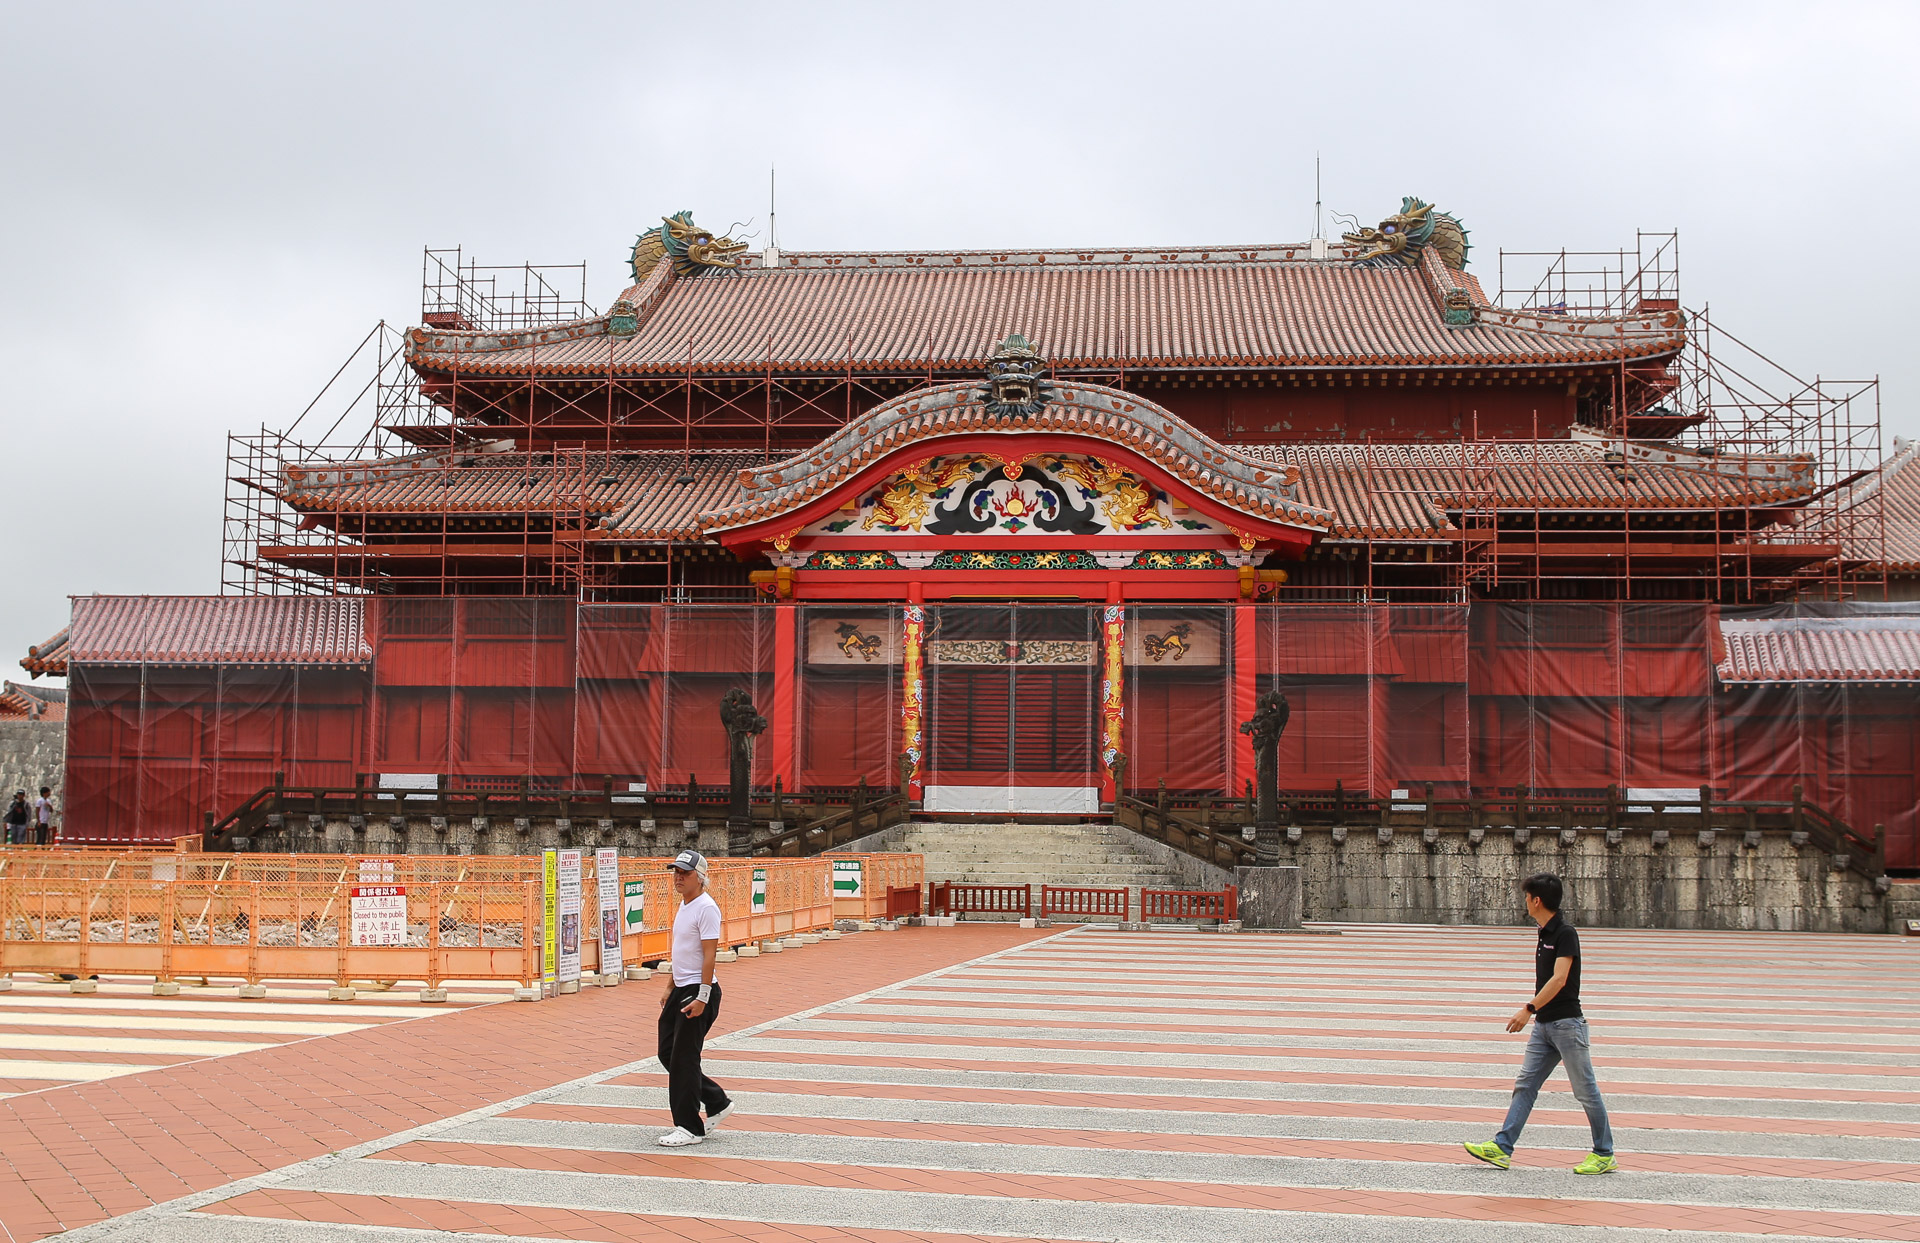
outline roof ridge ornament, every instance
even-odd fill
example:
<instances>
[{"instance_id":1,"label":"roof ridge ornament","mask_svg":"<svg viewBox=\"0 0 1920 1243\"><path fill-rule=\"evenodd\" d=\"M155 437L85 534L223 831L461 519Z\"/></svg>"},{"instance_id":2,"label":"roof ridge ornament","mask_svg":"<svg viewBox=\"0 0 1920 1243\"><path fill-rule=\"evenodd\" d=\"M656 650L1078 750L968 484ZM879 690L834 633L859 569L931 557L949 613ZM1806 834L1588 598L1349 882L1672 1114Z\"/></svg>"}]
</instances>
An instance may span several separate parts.
<instances>
[{"instance_id":1,"label":"roof ridge ornament","mask_svg":"<svg viewBox=\"0 0 1920 1243\"><path fill-rule=\"evenodd\" d=\"M661 225L642 232L637 238L630 257L633 280L637 285L664 259L670 259L675 275L690 276L712 273L739 274L739 254L747 250L747 244L727 237L717 237L694 222L688 209L663 218Z\"/></svg>"},{"instance_id":2,"label":"roof ridge ornament","mask_svg":"<svg viewBox=\"0 0 1920 1243\"><path fill-rule=\"evenodd\" d=\"M998 419L1026 419L1037 414L1055 395L1055 385L1043 375L1047 364L1034 345L1022 334L1014 332L998 343L988 362L985 383L974 392L975 399L981 402L987 414Z\"/></svg>"},{"instance_id":3,"label":"roof ridge ornament","mask_svg":"<svg viewBox=\"0 0 1920 1243\"><path fill-rule=\"evenodd\" d=\"M1425 249L1431 247L1450 270L1464 271L1470 246L1468 232L1457 218L1414 196L1403 196L1401 211L1381 221L1377 228L1365 228L1343 234L1343 242L1365 248L1351 266L1364 267L1417 266Z\"/></svg>"}]
</instances>

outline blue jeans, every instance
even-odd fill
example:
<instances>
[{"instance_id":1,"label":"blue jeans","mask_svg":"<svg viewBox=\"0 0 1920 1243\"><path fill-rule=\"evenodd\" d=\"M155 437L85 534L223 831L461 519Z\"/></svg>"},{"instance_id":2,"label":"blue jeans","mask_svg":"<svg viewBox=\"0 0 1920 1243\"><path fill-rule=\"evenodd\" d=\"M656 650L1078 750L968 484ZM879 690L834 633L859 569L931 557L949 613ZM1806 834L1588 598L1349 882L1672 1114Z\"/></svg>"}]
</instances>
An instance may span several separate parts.
<instances>
[{"instance_id":1,"label":"blue jeans","mask_svg":"<svg viewBox=\"0 0 1920 1243\"><path fill-rule=\"evenodd\" d=\"M1493 1142L1509 1156L1513 1152L1543 1084L1556 1066L1564 1062L1574 1095L1586 1112L1592 1132L1592 1152L1606 1157L1614 1152L1608 1116L1596 1082L1591 1061L1587 1022L1583 1016L1552 1021L1535 1022L1504 1124Z\"/></svg>"}]
</instances>

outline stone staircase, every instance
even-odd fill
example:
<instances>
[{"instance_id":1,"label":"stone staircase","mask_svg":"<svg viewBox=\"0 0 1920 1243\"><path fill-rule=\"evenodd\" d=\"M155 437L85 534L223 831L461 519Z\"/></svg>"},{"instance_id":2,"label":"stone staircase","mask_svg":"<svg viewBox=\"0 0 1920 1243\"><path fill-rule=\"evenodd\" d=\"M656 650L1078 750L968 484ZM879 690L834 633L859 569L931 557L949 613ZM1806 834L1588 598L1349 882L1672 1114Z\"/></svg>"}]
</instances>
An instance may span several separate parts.
<instances>
[{"instance_id":1,"label":"stone staircase","mask_svg":"<svg viewBox=\"0 0 1920 1243\"><path fill-rule=\"evenodd\" d=\"M1039 913L1042 885L1129 888L1131 917L1138 919L1140 888L1181 888L1172 871L1135 843L1141 840L1124 828L1099 824L950 823L914 823L889 832L885 849L923 854L927 882L949 881L968 884L1033 884L1034 913ZM1016 916L969 915L969 919L1012 919ZM1061 922L1079 918L1061 915Z\"/></svg>"}]
</instances>

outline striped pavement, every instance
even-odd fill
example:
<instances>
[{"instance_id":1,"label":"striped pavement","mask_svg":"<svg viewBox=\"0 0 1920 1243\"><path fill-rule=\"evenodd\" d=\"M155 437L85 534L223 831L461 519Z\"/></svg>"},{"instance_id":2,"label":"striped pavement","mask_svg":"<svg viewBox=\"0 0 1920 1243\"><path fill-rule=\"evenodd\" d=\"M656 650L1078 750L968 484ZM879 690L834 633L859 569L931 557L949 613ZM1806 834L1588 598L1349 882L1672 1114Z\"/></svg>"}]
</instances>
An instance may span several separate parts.
<instances>
[{"instance_id":1,"label":"striped pavement","mask_svg":"<svg viewBox=\"0 0 1920 1243\"><path fill-rule=\"evenodd\" d=\"M53 977L15 976L10 989L0 993L0 1098L72 1084L115 1078L186 1062L249 1052L502 999L509 994L483 991L454 995L447 1003L421 1004L416 992L364 992L352 1002L327 1002L324 983L269 983L266 999L240 1000L234 986L184 987L177 997L154 998L150 981L102 979L95 994L71 995L68 984Z\"/></svg>"},{"instance_id":2,"label":"striped pavement","mask_svg":"<svg viewBox=\"0 0 1920 1243\"><path fill-rule=\"evenodd\" d=\"M1570 1173L1587 1146L1586 1122L1558 1074L1542 1096L1509 1172L1470 1162L1458 1145L1497 1130L1525 1039L1502 1028L1532 986L1532 930L1347 927L1337 935L1236 936L1075 930L722 1037L709 1048L708 1069L739 1101L733 1117L706 1145L669 1152L651 1142L666 1125L663 1074L648 1059L67 1236L157 1242L413 1243L447 1233L511 1239L802 1241L1119 1240L1177 1243L1268 1237L1379 1242L1511 1240L1516 1227L1552 1226L1564 1237L1633 1243L1802 1239L1920 1240L1920 942L1894 938L1585 930L1584 993L1623 1171L1597 1179Z\"/></svg>"}]
</instances>

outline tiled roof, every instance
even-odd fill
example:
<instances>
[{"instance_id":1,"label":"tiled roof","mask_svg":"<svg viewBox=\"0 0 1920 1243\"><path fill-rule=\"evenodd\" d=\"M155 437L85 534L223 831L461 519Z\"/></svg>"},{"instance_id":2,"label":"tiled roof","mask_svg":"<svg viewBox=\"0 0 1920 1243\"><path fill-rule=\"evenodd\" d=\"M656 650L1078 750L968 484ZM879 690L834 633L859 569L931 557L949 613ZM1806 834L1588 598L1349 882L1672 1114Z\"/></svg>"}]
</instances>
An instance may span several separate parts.
<instances>
[{"instance_id":1,"label":"tiled roof","mask_svg":"<svg viewBox=\"0 0 1920 1243\"><path fill-rule=\"evenodd\" d=\"M1161 453L1196 463L1209 482L1275 520L1321 526L1330 510L1334 538L1447 539L1458 534L1446 511L1463 508L1671 511L1795 503L1812 492L1811 467L1803 458L1704 458L1679 450L1633 445L1587 437L1559 441L1475 443L1218 445L1202 436L1175 444L1164 431L1152 437ZM779 511L814 482L826 486L910 436L970 429L979 406L928 405L930 394L967 389L947 386L895 399L800 457L767 463L760 454L602 453L546 455L467 455L475 464L460 466L450 454L291 469L286 475L289 503L313 513L550 513L584 501L611 537L626 540L690 540ZM1110 418L1098 418L1083 429L1127 444ZM1082 430L1078 414L1035 429ZM1094 386L1062 385L1062 392L1106 392ZM1894 505L1889 501L1889 548L1894 547ZM1294 487L1280 485L1287 468L1298 472ZM1251 471L1279 468L1266 480ZM890 407L904 417L878 419ZM1902 477L1920 485L1920 469ZM1158 409L1126 394L1141 409ZM1153 429L1135 427L1136 440Z\"/></svg>"},{"instance_id":2,"label":"tiled roof","mask_svg":"<svg viewBox=\"0 0 1920 1243\"><path fill-rule=\"evenodd\" d=\"M1170 412L1139 396L1103 386L1062 383L1053 397L1034 415L1012 417L990 414L976 398L976 384L945 385L904 394L861 416L804 454L741 473L746 500L732 509L706 515L702 526L710 532L762 522L817 499L880 458L911 444L967 433L1045 433L1082 435L1121 446L1155 462L1203 496L1260 520L1324 530L1334 515L1295 499L1295 469L1257 459L1237 449L1219 444Z\"/></svg>"},{"instance_id":3,"label":"tiled roof","mask_svg":"<svg viewBox=\"0 0 1920 1243\"><path fill-rule=\"evenodd\" d=\"M613 516L615 526L632 538L698 538L698 514L735 504L741 499L740 471L765 462L763 454L732 452L686 454L661 452L572 453L452 452L354 462L311 464L282 468L282 495L292 507L311 513L546 513L581 507L594 517Z\"/></svg>"},{"instance_id":4,"label":"tiled roof","mask_svg":"<svg viewBox=\"0 0 1920 1243\"><path fill-rule=\"evenodd\" d=\"M371 661L371 648L365 633L365 600L355 597L134 597L88 596L73 599L72 662L77 664L212 663L291 665L358 665Z\"/></svg>"},{"instance_id":5,"label":"tiled roof","mask_svg":"<svg viewBox=\"0 0 1920 1243\"><path fill-rule=\"evenodd\" d=\"M45 675L62 676L66 673L66 666L69 650L69 629L64 627L60 631L40 644L29 646L28 655L19 662L24 670L35 676Z\"/></svg>"},{"instance_id":6,"label":"tiled roof","mask_svg":"<svg viewBox=\"0 0 1920 1243\"><path fill-rule=\"evenodd\" d=\"M1337 538L1444 538L1456 529L1442 510L1463 508L1541 509L1551 511L1606 510L1677 510L1792 502L1812 492L1811 468L1797 458L1744 459L1757 473L1777 465L1776 475L1724 473L1730 460L1706 461L1681 452L1672 460L1609 460L1618 449L1600 440L1572 439L1563 441L1460 444L1294 444L1240 447L1246 454L1299 467L1301 500L1333 510L1338 517L1330 534Z\"/></svg>"},{"instance_id":7,"label":"tiled roof","mask_svg":"<svg viewBox=\"0 0 1920 1243\"><path fill-rule=\"evenodd\" d=\"M1724 620L1719 623L1725 654L1716 669L1723 684L1825 683L1920 683L1920 614L1904 615L1793 618L1754 620Z\"/></svg>"},{"instance_id":8,"label":"tiled roof","mask_svg":"<svg viewBox=\"0 0 1920 1243\"><path fill-rule=\"evenodd\" d=\"M64 689L26 685L6 681L0 684L0 719L60 721L67 719L67 693Z\"/></svg>"},{"instance_id":9,"label":"tiled roof","mask_svg":"<svg viewBox=\"0 0 1920 1243\"><path fill-rule=\"evenodd\" d=\"M612 336L606 317L508 335L414 329L407 345L416 368L464 374L656 374L776 371L982 369L996 341L1011 331L1023 332L1058 366L1151 368L1236 367L1418 367L1561 366L1672 355L1685 341L1677 311L1607 319L1528 314L1487 306L1476 282L1449 278L1475 296L1477 323L1450 327L1443 320L1436 278L1421 268L1355 268L1344 262L1285 258L1301 248L1256 247L1166 252L1167 262L1148 252L1064 254L788 255L777 270L747 268L738 275L679 278L625 296L642 308L637 332Z\"/></svg>"},{"instance_id":10,"label":"tiled roof","mask_svg":"<svg viewBox=\"0 0 1920 1243\"><path fill-rule=\"evenodd\" d=\"M1889 572L1905 574L1920 573L1920 464L1920 441L1896 442L1896 451L1884 464L1880 482L1885 535L1884 555Z\"/></svg>"}]
</instances>

